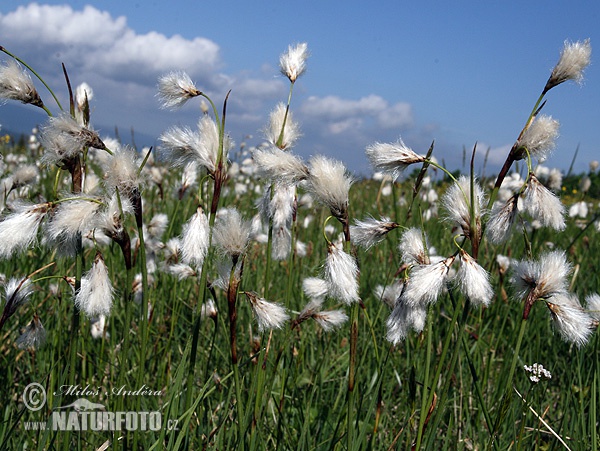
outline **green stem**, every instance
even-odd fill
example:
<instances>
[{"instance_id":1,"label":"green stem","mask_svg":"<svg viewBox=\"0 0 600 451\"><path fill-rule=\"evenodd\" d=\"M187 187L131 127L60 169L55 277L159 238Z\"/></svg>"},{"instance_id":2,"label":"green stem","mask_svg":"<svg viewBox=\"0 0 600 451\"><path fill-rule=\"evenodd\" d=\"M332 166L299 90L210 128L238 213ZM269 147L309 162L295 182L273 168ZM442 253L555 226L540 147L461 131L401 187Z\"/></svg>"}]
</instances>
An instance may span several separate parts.
<instances>
[{"instance_id":1,"label":"green stem","mask_svg":"<svg viewBox=\"0 0 600 451\"><path fill-rule=\"evenodd\" d=\"M123 299L125 311L125 317L123 331L123 344L120 361L118 367L117 387L119 388L125 386L125 379L127 372L127 365L126 363L129 357L130 345L131 340L130 337L131 322L132 316L132 304L133 300L132 293L132 269L128 268L126 272L126 281ZM118 406L117 407L121 411L125 411L123 403L124 404L125 397L120 397Z\"/></svg>"},{"instance_id":2,"label":"green stem","mask_svg":"<svg viewBox=\"0 0 600 451\"><path fill-rule=\"evenodd\" d=\"M483 396L477 375L475 367L470 357L469 353L466 339L464 334L461 334L462 347L463 347L465 355L467 359L470 370L475 388L477 398L485 418L486 423L488 430L492 431L493 425L489 412L484 402Z\"/></svg>"},{"instance_id":3,"label":"green stem","mask_svg":"<svg viewBox=\"0 0 600 451\"><path fill-rule=\"evenodd\" d=\"M279 136L277 140L276 145L279 149L283 148L284 132L289 112L291 101L294 84L294 82L293 81L290 85L287 104L285 113L284 118Z\"/></svg>"},{"instance_id":4,"label":"green stem","mask_svg":"<svg viewBox=\"0 0 600 451\"><path fill-rule=\"evenodd\" d=\"M433 399L433 395L431 402L429 399L429 395L434 393L437 380L433 379L430 384L429 373L431 363L432 345L432 325L431 314L427 314L427 341L426 348L425 371L423 378L420 415L417 436L417 448L418 450L422 439L422 434L424 430L425 422L429 411L428 407ZM453 334L448 333L448 337ZM457 307L454 311L458 311ZM453 328L454 321L451 326Z\"/></svg>"},{"instance_id":5,"label":"green stem","mask_svg":"<svg viewBox=\"0 0 600 451\"><path fill-rule=\"evenodd\" d=\"M489 443L488 448L494 443L499 430L500 426L507 412L512 392L512 384L517 362L519 358L520 347L521 347L527 323L527 318L522 318L516 345L507 380L504 385L505 388L500 407L497 413Z\"/></svg>"},{"instance_id":6,"label":"green stem","mask_svg":"<svg viewBox=\"0 0 600 451\"><path fill-rule=\"evenodd\" d=\"M350 320L350 351L348 377L348 400L347 423L347 449L350 450L354 449L355 425L355 417L356 391L355 387L356 365L356 361L358 334L358 321L360 304L356 302L351 305Z\"/></svg>"},{"instance_id":7,"label":"green stem","mask_svg":"<svg viewBox=\"0 0 600 451\"><path fill-rule=\"evenodd\" d=\"M458 323L458 316L460 311L459 306L455 302L453 315L447 332L440 357L433 377L429 380L425 379L423 380L424 388L427 384L432 388L436 387L443 368L450 345L452 341L452 331ZM419 424L419 429L417 433L417 445L415 449L419 449L422 439L425 424L420 421ZM434 399L435 391L432 389L427 396L427 400L425 404L426 408L432 404ZM426 417L422 414L420 420L424 420ZM467 313L463 312L463 317L468 314L468 310ZM465 310L469 304L465 304ZM430 351L428 347L428 355ZM457 347L455 347L455 353Z\"/></svg>"}]
</instances>

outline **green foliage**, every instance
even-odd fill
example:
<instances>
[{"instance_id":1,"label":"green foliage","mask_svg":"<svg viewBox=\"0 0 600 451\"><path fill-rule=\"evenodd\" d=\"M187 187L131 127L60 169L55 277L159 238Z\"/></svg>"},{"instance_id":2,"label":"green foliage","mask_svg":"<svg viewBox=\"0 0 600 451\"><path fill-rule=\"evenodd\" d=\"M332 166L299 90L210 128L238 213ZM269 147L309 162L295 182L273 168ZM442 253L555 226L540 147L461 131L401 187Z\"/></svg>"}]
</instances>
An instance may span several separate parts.
<instances>
[{"instance_id":1,"label":"green foliage","mask_svg":"<svg viewBox=\"0 0 600 451\"><path fill-rule=\"evenodd\" d=\"M241 436L249 449L345 449L346 379L349 358L348 325L327 334L309 321L294 329L259 334L247 303L239 303L239 366L242 400L237 399L230 359L225 293L215 290L218 317L201 319L191 407L184 410L193 311L200 308L198 278L180 280L161 271L155 272L147 295L151 306L146 360L140 362L141 305L132 303L132 320L127 324L126 279L119 247L113 246L103 255L120 295L109 318L106 339L93 339L89 333L90 321L82 315L76 331L68 327L73 313L72 288L58 278L39 282L29 303L3 328L0 348L3 418L0 428L0 449L96 448L108 440L114 447L146 449L235 449ZM424 374L432 375L440 358L455 309L462 309L462 299L445 296L431 309L426 332L412 335L394 348L385 339L385 322L390 310L374 296L374 287L391 283L400 264L396 248L397 235L392 232L382 244L367 251L359 250L361 293L365 308L360 312L356 393L355 449L409 448L415 439L425 393L435 392L421 442L426 449L483 449L491 439L480 401L493 419L499 410L520 321L521 304L511 298L505 275L500 274L494 260L497 254L523 255L523 241L518 239L498 248L486 244L480 253L480 264L490 269L497 297L488 309L472 309L464 321L466 334L462 345L458 328L451 334L449 356L455 347L462 348L455 362L446 359L436 386L424 386ZM572 449L587 449L598 428L589 421L598 399L598 336L580 350L561 341L553 331L543 305L535 305L519 354L514 386L525 401L512 392L498 435L497 449L558 449L561 445L539 418L543 419ZM107 411L159 411L163 426L159 431L65 432L24 430L26 422L45 422L54 410L82 397L105 406ZM291 311L300 311L307 302L301 288L303 278L318 275L326 253L321 228L327 212L318 206L298 209L298 224L310 215L315 218L307 228L297 227L297 239L308 245L308 256L273 263L269 289L270 299L283 303ZM182 224L193 213L199 200L188 193L180 202L177 197L179 174L172 172L160 187L150 184L145 188L146 220L161 212L169 213L169 232L160 238L164 242L180 233ZM405 223L408 205L395 207L391 196L381 195L378 182L360 179L351 190L351 216L357 218L379 213L398 217L404 227L421 224L417 212ZM575 268L573 290L581 297L598 290L597 259L600 241L593 226L569 248L569 257ZM0 264L0 271L10 277L23 277L52 260L57 264L42 275L72 275L73 263L41 245ZM262 292L267 248L254 242L248 251L242 288ZM565 233L556 234L541 228L529 235L534 254L553 247L566 249L581 229L571 220ZM14 342L33 314L37 312L49 334L46 345L35 351L18 350ZM68 378L70 336L76 333L80 335L76 383L82 392L78 395L61 395ZM33 413L24 407L22 393L30 382L41 382L48 394L47 406ZM451 232L438 224L427 228L430 242L441 255L453 249ZM248 218L255 214L256 193L239 197L232 190L225 194L224 205L237 205ZM521 367L538 361L552 372L552 379L533 387ZM113 392L138 389L137 380L141 368L143 385L159 396L117 396ZM394 187L410 202L412 179ZM52 176L43 180L42 194L52 192ZM430 204L419 200L413 211L425 211ZM91 262L95 251L89 247L84 254L84 262ZM124 334L129 333L132 346L123 348ZM244 410L241 419L235 406L240 401ZM442 193L446 182L432 185ZM4 146L4 156L16 149ZM135 233L134 223L127 225Z\"/></svg>"}]
</instances>

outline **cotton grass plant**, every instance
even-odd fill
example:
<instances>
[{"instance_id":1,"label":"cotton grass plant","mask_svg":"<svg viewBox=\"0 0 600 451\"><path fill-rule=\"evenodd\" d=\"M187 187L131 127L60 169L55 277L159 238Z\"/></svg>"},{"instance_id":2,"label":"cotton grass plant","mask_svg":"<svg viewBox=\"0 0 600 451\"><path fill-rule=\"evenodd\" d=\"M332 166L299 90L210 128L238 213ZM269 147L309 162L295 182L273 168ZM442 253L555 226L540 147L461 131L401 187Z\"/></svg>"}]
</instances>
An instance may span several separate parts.
<instances>
[{"instance_id":1,"label":"cotton grass plant","mask_svg":"<svg viewBox=\"0 0 600 451\"><path fill-rule=\"evenodd\" d=\"M400 140L366 146L365 156L384 181L355 179L342 162L320 154L304 160L295 150L302 145L302 130L293 113L293 88L307 71L309 51L305 42L291 46L279 57L279 71L290 83L286 102L278 102L265 122L259 144L237 148L227 132L228 92L223 94L221 108L182 70L159 77L157 100L162 109L199 108L196 125L165 126L157 149L140 151L98 134L91 125L90 102L97 94L85 83L73 90L67 77L69 112L56 100L56 112L43 102L36 72L9 52L0 72L0 97L45 109L50 116L29 150L2 144L0 251L3 289L0 325L7 392L0 438L0 448L26 445L40 449L114 445L129 449L314 449L429 449L535 447L597 448L598 359L598 282L581 275L595 269L598 246L593 218L580 228L563 204L584 201L559 195L561 176L538 163L551 158L559 128L558 120L542 113L548 92L568 80L580 82L592 52L589 41L567 44L496 178L475 174L473 163L461 176L451 172L436 160L434 144L422 155ZM42 382L48 392L47 413L74 400L61 394L61 385L103 387L93 399L111 411L159 411L170 428L152 431L23 432L23 421L47 419L19 405L19 395L30 381ZM143 385L160 393L152 397L109 396L113 389L135 390Z\"/></svg>"}]
</instances>

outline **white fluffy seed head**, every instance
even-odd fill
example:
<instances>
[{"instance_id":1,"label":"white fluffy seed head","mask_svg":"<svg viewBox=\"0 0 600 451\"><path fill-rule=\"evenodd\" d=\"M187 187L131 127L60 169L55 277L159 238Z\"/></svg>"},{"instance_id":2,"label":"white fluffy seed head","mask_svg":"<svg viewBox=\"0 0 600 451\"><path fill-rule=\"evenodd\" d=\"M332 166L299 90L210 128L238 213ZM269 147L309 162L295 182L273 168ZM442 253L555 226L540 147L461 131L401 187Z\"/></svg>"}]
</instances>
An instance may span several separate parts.
<instances>
[{"instance_id":1,"label":"white fluffy seed head","mask_svg":"<svg viewBox=\"0 0 600 451\"><path fill-rule=\"evenodd\" d=\"M303 278L302 287L304 292L307 297L313 300L318 300L322 302L329 292L329 285L327 281L323 279L315 277L309 277L304 279Z\"/></svg>"},{"instance_id":2,"label":"white fluffy seed head","mask_svg":"<svg viewBox=\"0 0 600 451\"><path fill-rule=\"evenodd\" d=\"M511 281L515 288L517 296L521 299L525 298L531 290L535 290L534 294L536 299L549 297L558 293L566 292L568 285L567 277L571 270L571 265L567 262L565 253L562 251L553 251L541 255L539 261L512 261L513 273Z\"/></svg>"},{"instance_id":3,"label":"white fluffy seed head","mask_svg":"<svg viewBox=\"0 0 600 451\"><path fill-rule=\"evenodd\" d=\"M71 242L79 233L84 234L88 231L94 228L94 224L97 220L96 215L102 206L100 202L94 202L87 199L75 197L73 200L62 202L57 206L46 225L45 230L46 236L51 242L66 243Z\"/></svg>"},{"instance_id":4,"label":"white fluffy seed head","mask_svg":"<svg viewBox=\"0 0 600 451\"><path fill-rule=\"evenodd\" d=\"M250 237L251 225L248 221L243 220L239 212L235 209L229 209L218 212L213 231L213 238L215 243L219 248L223 254L229 256L235 263L245 251Z\"/></svg>"},{"instance_id":5,"label":"white fluffy seed head","mask_svg":"<svg viewBox=\"0 0 600 451\"><path fill-rule=\"evenodd\" d=\"M341 301L348 305L359 301L359 288L358 279L359 271L356 261L353 256L345 252L334 244L330 244L328 248L328 254L324 268L324 277L329 286L329 293L332 297Z\"/></svg>"},{"instance_id":6,"label":"white fluffy seed head","mask_svg":"<svg viewBox=\"0 0 600 451\"><path fill-rule=\"evenodd\" d=\"M299 124L294 120L291 112L287 111L287 118L286 115L287 106L283 103L279 103L271 113L270 115L268 127L264 131L266 139L272 145L283 150L288 150L292 147L301 135Z\"/></svg>"},{"instance_id":7,"label":"white fluffy seed head","mask_svg":"<svg viewBox=\"0 0 600 451\"><path fill-rule=\"evenodd\" d=\"M381 143L377 142L367 147L365 152L374 170L382 172L391 176L395 179L411 164L420 163L425 161L424 157L415 153L415 152L403 143L402 139L395 143Z\"/></svg>"},{"instance_id":8,"label":"white fluffy seed head","mask_svg":"<svg viewBox=\"0 0 600 451\"><path fill-rule=\"evenodd\" d=\"M197 131L193 131L187 127L173 127L159 137L161 144L160 150L161 156L169 161L176 166L183 167L194 160L199 164L207 169L211 173L215 173L219 152L219 130L217 125L213 119L207 115L203 115L199 121ZM225 134L223 145L223 161L227 161L228 153L234 144L229 135Z\"/></svg>"},{"instance_id":9,"label":"white fluffy seed head","mask_svg":"<svg viewBox=\"0 0 600 451\"><path fill-rule=\"evenodd\" d=\"M402 293L404 286L404 280L396 280L390 284L385 286L379 285L374 289L374 293L375 297L383 302L392 310L395 306L397 301Z\"/></svg>"},{"instance_id":10,"label":"white fluffy seed head","mask_svg":"<svg viewBox=\"0 0 600 451\"><path fill-rule=\"evenodd\" d=\"M553 228L554 230L561 231L567 227L564 220L565 208L558 197L544 186L539 181L535 175L531 174L525 192L524 209L531 215L533 219L538 220L544 226Z\"/></svg>"},{"instance_id":11,"label":"white fluffy seed head","mask_svg":"<svg viewBox=\"0 0 600 451\"><path fill-rule=\"evenodd\" d=\"M199 270L202 266L208 250L209 244L210 229L208 219L201 207L198 207L196 212L183 227L181 241L181 251L182 261L189 265L193 265Z\"/></svg>"},{"instance_id":12,"label":"white fluffy seed head","mask_svg":"<svg viewBox=\"0 0 600 451\"><path fill-rule=\"evenodd\" d=\"M484 191L477 180L473 180L473 190L474 200L471 199L471 180L462 174L456 183L452 183L446 192L442 197L442 203L447 213L447 218L453 223L453 227L459 227L465 236L469 236L471 229L471 203L474 203L473 208L476 223L480 224L480 219L484 209L486 200Z\"/></svg>"},{"instance_id":13,"label":"white fluffy seed head","mask_svg":"<svg viewBox=\"0 0 600 451\"><path fill-rule=\"evenodd\" d=\"M162 108L169 109L175 109L181 107L190 99L201 95L201 91L198 90L188 74L182 71L171 72L158 78L158 90L157 97L159 98Z\"/></svg>"},{"instance_id":14,"label":"white fluffy seed head","mask_svg":"<svg viewBox=\"0 0 600 451\"><path fill-rule=\"evenodd\" d=\"M527 149L530 155L540 160L546 159L550 153L555 147L559 132L559 122L551 117L546 115L540 115L533 121L523 134L516 146ZM525 158L526 154L523 151L519 158Z\"/></svg>"},{"instance_id":15,"label":"white fluffy seed head","mask_svg":"<svg viewBox=\"0 0 600 451\"><path fill-rule=\"evenodd\" d=\"M573 80L580 83L583 78L583 70L590 64L591 52L591 44L589 39L572 43L566 40L558 62L554 67L547 83L544 92L568 80Z\"/></svg>"},{"instance_id":16,"label":"white fluffy seed head","mask_svg":"<svg viewBox=\"0 0 600 451\"><path fill-rule=\"evenodd\" d=\"M9 257L18 251L23 250L29 247L35 242L40 224L45 217L50 208L50 203L33 205L21 204L16 206L15 212L5 217L0 223L0 258L5 258Z\"/></svg>"},{"instance_id":17,"label":"white fluffy seed head","mask_svg":"<svg viewBox=\"0 0 600 451\"><path fill-rule=\"evenodd\" d=\"M410 307L420 306L424 307L431 303L435 303L441 294L445 291L447 282L449 269L454 260L453 256L435 263L427 265L417 265L412 268L408 281L405 284L404 289L399 301L404 303Z\"/></svg>"},{"instance_id":18,"label":"white fluffy seed head","mask_svg":"<svg viewBox=\"0 0 600 451\"><path fill-rule=\"evenodd\" d=\"M565 341L576 344L579 347L585 345L593 331L593 319L581 306L576 296L568 293L563 293L553 296L547 300L546 304L550 311L554 327Z\"/></svg>"},{"instance_id":19,"label":"white fluffy seed head","mask_svg":"<svg viewBox=\"0 0 600 451\"><path fill-rule=\"evenodd\" d=\"M113 154L108 157L105 161L104 170L105 180L106 184L110 190L117 188L122 193L128 194L139 188L142 182L139 169L141 164L138 157L138 153L132 147L126 146L115 149Z\"/></svg>"},{"instance_id":20,"label":"white fluffy seed head","mask_svg":"<svg viewBox=\"0 0 600 451\"><path fill-rule=\"evenodd\" d=\"M106 316L101 315L91 320L90 329L91 336L95 339L106 338L110 335L106 330Z\"/></svg>"},{"instance_id":21,"label":"white fluffy seed head","mask_svg":"<svg viewBox=\"0 0 600 451\"><path fill-rule=\"evenodd\" d=\"M331 310L327 311L321 311L316 313L311 316L319 325L325 332L329 332L333 330L341 327L348 319L347 314L342 310Z\"/></svg>"},{"instance_id":22,"label":"white fluffy seed head","mask_svg":"<svg viewBox=\"0 0 600 451\"><path fill-rule=\"evenodd\" d=\"M286 152L274 146L269 146L265 148L257 148L253 153L253 158L257 167L257 176L283 184L294 185L308 177L308 169L302 160L297 156L289 152Z\"/></svg>"},{"instance_id":23,"label":"white fluffy seed head","mask_svg":"<svg viewBox=\"0 0 600 451\"><path fill-rule=\"evenodd\" d=\"M510 236L518 211L518 195L513 195L506 203L496 202L492 208L487 224L486 235L493 244L500 244L505 242Z\"/></svg>"},{"instance_id":24,"label":"white fluffy seed head","mask_svg":"<svg viewBox=\"0 0 600 451\"><path fill-rule=\"evenodd\" d=\"M306 71L306 61L309 55L307 43L299 43L294 46L290 45L287 51L280 56L280 72L284 75L293 83Z\"/></svg>"},{"instance_id":25,"label":"white fluffy seed head","mask_svg":"<svg viewBox=\"0 0 600 451\"><path fill-rule=\"evenodd\" d=\"M98 149L105 149L106 147L104 143L95 131L81 125L67 113L63 113L59 115L49 118L48 122L40 130L40 141L45 150L42 161L48 164L60 164L78 155L86 147L92 147Z\"/></svg>"},{"instance_id":26,"label":"white fluffy seed head","mask_svg":"<svg viewBox=\"0 0 600 451\"><path fill-rule=\"evenodd\" d=\"M25 104L31 104L40 107L44 105L35 87L29 74L23 70L19 64L15 60L10 60L5 64L0 65L0 99L13 100L19 101Z\"/></svg>"},{"instance_id":27,"label":"white fluffy seed head","mask_svg":"<svg viewBox=\"0 0 600 451\"><path fill-rule=\"evenodd\" d=\"M408 265L422 265L429 264L429 258L423 240L424 240L424 236L421 230L416 228L409 228L403 233L398 247L401 254L401 258L402 262Z\"/></svg>"},{"instance_id":28,"label":"white fluffy seed head","mask_svg":"<svg viewBox=\"0 0 600 451\"><path fill-rule=\"evenodd\" d=\"M388 318L386 324L387 328L387 332L386 336L387 340L396 345L406 338L410 330L414 330L418 333L422 331L424 327L426 318L427 310L427 306L417 305L411 306L399 300Z\"/></svg>"},{"instance_id":29,"label":"white fluffy seed head","mask_svg":"<svg viewBox=\"0 0 600 451\"><path fill-rule=\"evenodd\" d=\"M75 305L86 314L90 318L96 317L101 315L108 316L112 307L113 289L109 275L108 270L100 253L97 253L91 269L81 278L81 286L75 297Z\"/></svg>"},{"instance_id":30,"label":"white fluffy seed head","mask_svg":"<svg viewBox=\"0 0 600 451\"><path fill-rule=\"evenodd\" d=\"M309 174L307 189L322 203L330 208L332 215L338 218L343 218L346 216L349 202L349 191L352 183L352 179L346 172L346 168L341 162L319 155L311 158L309 162Z\"/></svg>"},{"instance_id":31,"label":"white fluffy seed head","mask_svg":"<svg viewBox=\"0 0 600 451\"><path fill-rule=\"evenodd\" d=\"M256 294L252 292L245 292L246 295L250 302L259 327L259 331L262 332L265 330L276 329L280 329L290 319L285 308L279 304L267 301Z\"/></svg>"},{"instance_id":32,"label":"white fluffy seed head","mask_svg":"<svg viewBox=\"0 0 600 451\"><path fill-rule=\"evenodd\" d=\"M586 306L589 314L596 322L600 322L600 295L596 293L586 296Z\"/></svg>"},{"instance_id":33,"label":"white fluffy seed head","mask_svg":"<svg viewBox=\"0 0 600 451\"><path fill-rule=\"evenodd\" d=\"M33 319L26 327L22 334L17 338L16 342L18 349L30 349L35 350L40 348L45 343L46 339L47 333L38 316L34 315Z\"/></svg>"},{"instance_id":34,"label":"white fluffy seed head","mask_svg":"<svg viewBox=\"0 0 600 451\"><path fill-rule=\"evenodd\" d=\"M31 284L29 279L24 279L10 278L4 287L5 294L4 299L3 311L2 315L7 318L13 315L19 307L25 303L33 292L33 287Z\"/></svg>"},{"instance_id":35,"label":"white fluffy seed head","mask_svg":"<svg viewBox=\"0 0 600 451\"><path fill-rule=\"evenodd\" d=\"M357 245L368 249L384 240L387 234L392 230L400 226L397 223L393 222L387 217L383 217L378 220L371 217L364 220L356 220L354 225L350 227L350 236L352 237L352 241Z\"/></svg>"},{"instance_id":36,"label":"white fluffy seed head","mask_svg":"<svg viewBox=\"0 0 600 451\"><path fill-rule=\"evenodd\" d=\"M473 305L481 305L488 306L491 302L493 298L494 292L489 280L489 275L486 270L482 267L467 253L463 250L460 251L460 262L459 269L456 275L455 280L461 292L463 292Z\"/></svg>"}]
</instances>

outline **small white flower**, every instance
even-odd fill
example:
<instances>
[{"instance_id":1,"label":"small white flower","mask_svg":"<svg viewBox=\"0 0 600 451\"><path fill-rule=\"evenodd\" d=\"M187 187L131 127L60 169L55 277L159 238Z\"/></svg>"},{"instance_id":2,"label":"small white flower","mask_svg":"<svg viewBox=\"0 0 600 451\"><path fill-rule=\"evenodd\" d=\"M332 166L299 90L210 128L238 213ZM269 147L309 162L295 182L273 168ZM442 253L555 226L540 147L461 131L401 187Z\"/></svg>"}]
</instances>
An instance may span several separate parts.
<instances>
[{"instance_id":1,"label":"small white flower","mask_svg":"<svg viewBox=\"0 0 600 451\"><path fill-rule=\"evenodd\" d=\"M306 71L306 61L309 55L308 50L307 43L300 43L296 45L288 47L288 51L280 56L280 72L284 75L293 83Z\"/></svg>"},{"instance_id":2,"label":"small white flower","mask_svg":"<svg viewBox=\"0 0 600 451\"><path fill-rule=\"evenodd\" d=\"M182 71L178 72L171 72L160 77L158 81L158 91L157 95L161 102L161 107L167 109L174 109L182 106L190 99L198 96L202 94L196 87L187 73Z\"/></svg>"},{"instance_id":3,"label":"small white flower","mask_svg":"<svg viewBox=\"0 0 600 451\"><path fill-rule=\"evenodd\" d=\"M536 383L540 382L542 380L548 380L552 378L551 373L540 364L535 363L531 366L524 365L524 370L530 374L529 378L530 378L531 382Z\"/></svg>"}]
</instances>

